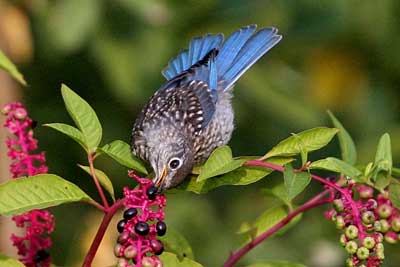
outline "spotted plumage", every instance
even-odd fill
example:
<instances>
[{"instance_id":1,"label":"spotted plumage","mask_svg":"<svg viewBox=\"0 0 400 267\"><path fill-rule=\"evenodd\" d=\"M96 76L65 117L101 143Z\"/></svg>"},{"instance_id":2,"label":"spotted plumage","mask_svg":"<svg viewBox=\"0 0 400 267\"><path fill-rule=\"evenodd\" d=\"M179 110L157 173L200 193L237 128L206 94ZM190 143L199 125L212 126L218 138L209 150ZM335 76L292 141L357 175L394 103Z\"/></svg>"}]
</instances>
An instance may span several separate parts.
<instances>
[{"instance_id":1,"label":"spotted plumage","mask_svg":"<svg viewBox=\"0 0 400 267\"><path fill-rule=\"evenodd\" d=\"M256 32L256 25L251 25L239 29L223 42L223 34L211 34L195 38L191 42L189 48L170 61L163 73L168 80L151 98L135 122L132 134L132 152L144 160L149 161L155 172L154 181L159 191L176 186L189 174L194 164L203 162L215 148L228 143L234 128L234 115L231 104L233 86L242 74L281 39L275 28L265 28Z\"/></svg>"}]
</instances>

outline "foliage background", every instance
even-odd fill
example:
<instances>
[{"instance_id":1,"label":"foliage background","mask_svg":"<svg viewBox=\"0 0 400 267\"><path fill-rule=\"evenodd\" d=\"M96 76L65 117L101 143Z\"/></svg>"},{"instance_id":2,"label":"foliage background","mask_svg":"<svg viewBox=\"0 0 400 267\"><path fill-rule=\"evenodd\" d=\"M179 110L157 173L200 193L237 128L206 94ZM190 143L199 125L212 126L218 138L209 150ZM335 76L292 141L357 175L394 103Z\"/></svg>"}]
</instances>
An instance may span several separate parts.
<instances>
[{"instance_id":1,"label":"foliage background","mask_svg":"<svg viewBox=\"0 0 400 267\"><path fill-rule=\"evenodd\" d=\"M54 1L44 0L0 0L0 45L14 61L18 62L30 87L19 90L33 117L41 124L49 122L70 122L60 95L60 84L65 83L88 101L96 110L104 128L105 142L117 139L129 141L132 123L145 102L164 81L160 72L169 59L185 48L192 37L211 32L223 32L227 35L243 25L255 23L261 26L276 26L284 36L280 44L259 61L237 84L235 94L236 130L230 143L235 155L259 155L291 133L317 126L329 124L325 110L330 109L339 117L356 141L360 163L372 161L379 136L386 131L392 135L395 167L400 158L400 89L400 36L400 2L395 0L369 1L266 1L214 0L195 1L75 0ZM269 176L265 179L248 187L222 187L206 195L183 193L170 195L167 216L167 225L182 232L192 245L197 260L207 266L220 266L227 257L230 250L238 247L241 237L235 234L243 221L252 221L265 209L277 204L260 190L280 181L280 176ZM325 220L320 209L308 213L300 223L283 236L269 240L249 254L244 260L248 263L272 259L294 261L317 267L335 267L343 265L344 253L340 247L334 225ZM53 209L58 218L52 253L57 265L78 266L91 240L99 222L99 214L81 204ZM75 163L86 163L80 147L68 139L44 127L38 127L36 133L42 149L47 151L50 172L58 174L80 185L92 195L96 194L88 175L77 167ZM114 178L117 195L121 194L122 185L130 184L124 169L109 161L99 159L97 166ZM115 234L114 224L110 230L109 239L105 241L96 266L110 266L113 261L112 250ZM397 247L388 245L387 261L384 266L399 266L400 253L389 253ZM334 143L322 152L313 154L314 158L329 155L339 156L338 143ZM299 202L321 189L321 185L315 184L299 197Z\"/></svg>"}]
</instances>

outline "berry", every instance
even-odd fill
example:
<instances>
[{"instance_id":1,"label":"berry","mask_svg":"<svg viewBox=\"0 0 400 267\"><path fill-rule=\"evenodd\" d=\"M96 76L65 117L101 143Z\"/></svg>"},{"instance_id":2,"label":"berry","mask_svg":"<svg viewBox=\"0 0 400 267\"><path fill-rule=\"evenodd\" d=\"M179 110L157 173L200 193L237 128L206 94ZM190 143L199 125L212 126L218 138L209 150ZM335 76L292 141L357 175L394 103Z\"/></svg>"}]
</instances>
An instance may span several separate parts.
<instances>
[{"instance_id":1,"label":"berry","mask_svg":"<svg viewBox=\"0 0 400 267\"><path fill-rule=\"evenodd\" d=\"M359 249L358 247L357 254L358 259L363 260L367 259L369 256L369 250L365 247L360 247Z\"/></svg>"},{"instance_id":2,"label":"berry","mask_svg":"<svg viewBox=\"0 0 400 267\"><path fill-rule=\"evenodd\" d=\"M117 243L114 247L114 254L116 257L120 257L120 256L122 245Z\"/></svg>"},{"instance_id":3,"label":"berry","mask_svg":"<svg viewBox=\"0 0 400 267\"><path fill-rule=\"evenodd\" d=\"M374 224L373 228L374 226L374 231L377 232L381 232L382 230L382 225L380 221L375 221Z\"/></svg>"},{"instance_id":4,"label":"berry","mask_svg":"<svg viewBox=\"0 0 400 267\"><path fill-rule=\"evenodd\" d=\"M349 257L346 261L346 267L354 267L355 265L352 259L350 258Z\"/></svg>"},{"instance_id":5,"label":"berry","mask_svg":"<svg viewBox=\"0 0 400 267\"><path fill-rule=\"evenodd\" d=\"M346 228L345 233L346 237L350 239L354 239L358 237L358 231L359 231L357 227L353 225L351 225Z\"/></svg>"},{"instance_id":6,"label":"berry","mask_svg":"<svg viewBox=\"0 0 400 267\"><path fill-rule=\"evenodd\" d=\"M350 254L352 254L356 253L358 246L356 242L354 241L351 241L347 242L347 243L345 247L346 251Z\"/></svg>"},{"instance_id":7,"label":"berry","mask_svg":"<svg viewBox=\"0 0 400 267\"><path fill-rule=\"evenodd\" d=\"M127 262L129 261L123 258L119 258L117 265L117 267L127 267L129 262Z\"/></svg>"},{"instance_id":8,"label":"berry","mask_svg":"<svg viewBox=\"0 0 400 267\"><path fill-rule=\"evenodd\" d=\"M34 262L37 263L41 262L45 260L50 256L48 252L45 250L39 250L39 252L38 250L34 259Z\"/></svg>"},{"instance_id":9,"label":"berry","mask_svg":"<svg viewBox=\"0 0 400 267\"><path fill-rule=\"evenodd\" d=\"M392 213L392 207L390 205L386 204L384 204L380 205L377 209L377 212L379 215L381 219L385 219L389 217Z\"/></svg>"},{"instance_id":10,"label":"berry","mask_svg":"<svg viewBox=\"0 0 400 267\"><path fill-rule=\"evenodd\" d=\"M375 221L375 217L374 213L370 211L367 211L362 214L362 221L366 224L370 224L374 222Z\"/></svg>"},{"instance_id":11,"label":"berry","mask_svg":"<svg viewBox=\"0 0 400 267\"><path fill-rule=\"evenodd\" d=\"M398 237L396 233L392 232L387 232L384 237L386 242L390 243L391 244L396 244L398 241Z\"/></svg>"},{"instance_id":12,"label":"berry","mask_svg":"<svg viewBox=\"0 0 400 267\"><path fill-rule=\"evenodd\" d=\"M400 232L400 217L396 217L392 220L391 224L393 231L398 232Z\"/></svg>"},{"instance_id":13,"label":"berry","mask_svg":"<svg viewBox=\"0 0 400 267\"><path fill-rule=\"evenodd\" d=\"M343 246L345 246L347 242L347 239L345 235L343 233L340 237L340 244Z\"/></svg>"},{"instance_id":14,"label":"berry","mask_svg":"<svg viewBox=\"0 0 400 267\"><path fill-rule=\"evenodd\" d=\"M371 237L365 237L362 244L363 244L363 246L369 249L370 249L374 248L375 244L375 239Z\"/></svg>"},{"instance_id":15,"label":"berry","mask_svg":"<svg viewBox=\"0 0 400 267\"><path fill-rule=\"evenodd\" d=\"M121 233L118 237L117 241L119 244L123 244L126 243L126 242L129 238L130 236L128 232L125 231Z\"/></svg>"},{"instance_id":16,"label":"berry","mask_svg":"<svg viewBox=\"0 0 400 267\"><path fill-rule=\"evenodd\" d=\"M129 220L136 216L138 212L136 208L130 208L126 210L125 211L123 215L123 218L127 220Z\"/></svg>"},{"instance_id":17,"label":"berry","mask_svg":"<svg viewBox=\"0 0 400 267\"><path fill-rule=\"evenodd\" d=\"M344 210L344 206L342 201L339 199L335 199L333 202L334 209L338 212L342 212Z\"/></svg>"},{"instance_id":18,"label":"berry","mask_svg":"<svg viewBox=\"0 0 400 267\"><path fill-rule=\"evenodd\" d=\"M147 188L146 193L147 197L151 200L154 200L156 196L158 190L155 186L151 186Z\"/></svg>"},{"instance_id":19,"label":"berry","mask_svg":"<svg viewBox=\"0 0 400 267\"><path fill-rule=\"evenodd\" d=\"M158 223L157 221L156 228L156 229L158 236L164 236L167 230L167 227L165 223L161 221L159 221Z\"/></svg>"},{"instance_id":20,"label":"berry","mask_svg":"<svg viewBox=\"0 0 400 267\"><path fill-rule=\"evenodd\" d=\"M138 222L135 226L134 228L136 233L139 235L140 235L144 236L148 234L150 230L149 225L145 222Z\"/></svg>"},{"instance_id":21,"label":"berry","mask_svg":"<svg viewBox=\"0 0 400 267\"><path fill-rule=\"evenodd\" d=\"M142 266L145 267L156 267L156 263L152 258L148 257L144 257L142 260Z\"/></svg>"},{"instance_id":22,"label":"berry","mask_svg":"<svg viewBox=\"0 0 400 267\"><path fill-rule=\"evenodd\" d=\"M119 233L122 233L126 224L127 221L124 219L123 219L119 221L117 225L117 229Z\"/></svg>"},{"instance_id":23,"label":"berry","mask_svg":"<svg viewBox=\"0 0 400 267\"><path fill-rule=\"evenodd\" d=\"M150 245L155 255L159 255L164 251L164 247L162 242L158 240L153 239L153 240L150 241Z\"/></svg>"},{"instance_id":24,"label":"berry","mask_svg":"<svg viewBox=\"0 0 400 267\"><path fill-rule=\"evenodd\" d=\"M360 196L360 198L367 199L369 199L373 197L373 188L372 188L364 185L360 185L358 189Z\"/></svg>"},{"instance_id":25,"label":"berry","mask_svg":"<svg viewBox=\"0 0 400 267\"><path fill-rule=\"evenodd\" d=\"M390 229L390 225L387 220L385 220L383 219L379 221L381 225L381 231L379 232L385 233L389 231Z\"/></svg>"},{"instance_id":26,"label":"berry","mask_svg":"<svg viewBox=\"0 0 400 267\"><path fill-rule=\"evenodd\" d=\"M373 210L377 208L378 204L376 200L374 199L368 199L368 201L366 203L366 207L367 209L371 209Z\"/></svg>"},{"instance_id":27,"label":"berry","mask_svg":"<svg viewBox=\"0 0 400 267\"><path fill-rule=\"evenodd\" d=\"M336 219L336 228L340 230L344 228L345 226L345 222L342 216L337 216Z\"/></svg>"},{"instance_id":28,"label":"berry","mask_svg":"<svg viewBox=\"0 0 400 267\"><path fill-rule=\"evenodd\" d=\"M132 258L136 257L137 253L138 252L136 247L132 245L129 245L129 246L125 248L124 253L124 257L127 259L134 259Z\"/></svg>"}]
</instances>

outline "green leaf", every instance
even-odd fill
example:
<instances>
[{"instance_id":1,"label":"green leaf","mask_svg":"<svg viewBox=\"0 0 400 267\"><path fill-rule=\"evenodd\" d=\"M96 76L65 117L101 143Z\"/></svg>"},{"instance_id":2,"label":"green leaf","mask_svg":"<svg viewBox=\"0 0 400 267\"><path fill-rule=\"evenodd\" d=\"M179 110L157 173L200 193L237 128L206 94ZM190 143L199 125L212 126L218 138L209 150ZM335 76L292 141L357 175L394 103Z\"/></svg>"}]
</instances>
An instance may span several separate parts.
<instances>
[{"instance_id":1,"label":"green leaf","mask_svg":"<svg viewBox=\"0 0 400 267\"><path fill-rule=\"evenodd\" d=\"M292 156L300 153L303 151L311 152L312 151L317 150L327 145L332 139L339 130L335 128L317 127L319 128L315 128L301 132L282 141L277 145L270 150L263 158L268 158L276 156Z\"/></svg>"},{"instance_id":2,"label":"green leaf","mask_svg":"<svg viewBox=\"0 0 400 267\"><path fill-rule=\"evenodd\" d=\"M378 173L377 172L376 178L376 182L375 180L374 186L377 190L381 191L385 189L391 182L392 178L391 176L386 174L382 172Z\"/></svg>"},{"instance_id":3,"label":"green leaf","mask_svg":"<svg viewBox=\"0 0 400 267\"><path fill-rule=\"evenodd\" d=\"M163 266L168 267L201 267L204 266L190 259L186 258L184 258L181 262L179 259L175 254L169 252L165 252L161 254L160 258L163 263Z\"/></svg>"},{"instance_id":4,"label":"green leaf","mask_svg":"<svg viewBox=\"0 0 400 267\"><path fill-rule=\"evenodd\" d=\"M357 160L357 153L355 145L353 140L350 135L340 122L334 115L331 111L328 111L328 114L330 117L334 126L335 127L339 129L338 135L339 143L341 150L342 158L343 160L351 165L355 164Z\"/></svg>"},{"instance_id":5,"label":"green leaf","mask_svg":"<svg viewBox=\"0 0 400 267\"><path fill-rule=\"evenodd\" d=\"M109 177L103 171L96 169L94 169L96 176L101 185L104 187L111 196L114 201L115 201L115 198L113 185ZM90 176L91 174L90 168L89 166L85 166L78 164L78 166L88 173Z\"/></svg>"},{"instance_id":6,"label":"green leaf","mask_svg":"<svg viewBox=\"0 0 400 267\"><path fill-rule=\"evenodd\" d=\"M0 49L0 69L2 69L6 71L8 73L16 80L20 83L25 86L27 85L26 81L24 79L23 75L19 72L17 68Z\"/></svg>"},{"instance_id":7,"label":"green leaf","mask_svg":"<svg viewBox=\"0 0 400 267\"><path fill-rule=\"evenodd\" d=\"M0 215L11 215L20 214L35 209L41 209L66 203L81 201L89 202L93 200L76 185L54 174L39 174L39 175L14 179L0 185Z\"/></svg>"},{"instance_id":8,"label":"green leaf","mask_svg":"<svg viewBox=\"0 0 400 267\"><path fill-rule=\"evenodd\" d=\"M388 133L385 133L380 139L378 144L374 162L375 164L376 170L375 175L381 171L386 171L389 176L391 173L392 165L392 161L391 142L390 137Z\"/></svg>"},{"instance_id":9,"label":"green leaf","mask_svg":"<svg viewBox=\"0 0 400 267\"><path fill-rule=\"evenodd\" d=\"M297 263L292 263L284 261L273 261L275 262L260 263L252 264L245 267L306 267L305 265Z\"/></svg>"},{"instance_id":10,"label":"green leaf","mask_svg":"<svg viewBox=\"0 0 400 267\"><path fill-rule=\"evenodd\" d=\"M10 257L3 255L0 254L0 266L3 267L25 267L25 265L19 261Z\"/></svg>"},{"instance_id":11,"label":"green leaf","mask_svg":"<svg viewBox=\"0 0 400 267\"><path fill-rule=\"evenodd\" d=\"M389 185L389 197L393 204L397 209L400 209L400 183L398 182L394 182Z\"/></svg>"},{"instance_id":12,"label":"green leaf","mask_svg":"<svg viewBox=\"0 0 400 267\"><path fill-rule=\"evenodd\" d=\"M392 175L397 176L395 177L400 177L400 168L392 167Z\"/></svg>"},{"instance_id":13,"label":"green leaf","mask_svg":"<svg viewBox=\"0 0 400 267\"><path fill-rule=\"evenodd\" d=\"M179 260L181 260L181 261L185 258L194 259L194 257L192 249L185 237L178 232L173 229L169 228L168 229L167 234L164 236L159 238L163 243L166 252L170 252L176 254Z\"/></svg>"},{"instance_id":14,"label":"green leaf","mask_svg":"<svg viewBox=\"0 0 400 267\"><path fill-rule=\"evenodd\" d=\"M224 174L232 171L242 166L245 161L244 159L240 159L234 160L232 157L232 152L229 146L221 146L213 151L210 156L202 167L200 171L200 175L197 177L198 181L202 181L210 178L216 176Z\"/></svg>"},{"instance_id":15,"label":"green leaf","mask_svg":"<svg viewBox=\"0 0 400 267\"><path fill-rule=\"evenodd\" d=\"M197 181L197 176L192 176L188 177L182 184L177 187L178 190L181 190L193 192L199 194L205 193L215 188L225 185L247 185L258 181L273 172L273 170L261 167L247 166L243 166L231 172L218 177L216 177L201 181ZM281 158L280 157L268 159L267 161L281 166L293 160L292 158Z\"/></svg>"},{"instance_id":16,"label":"green leaf","mask_svg":"<svg viewBox=\"0 0 400 267\"><path fill-rule=\"evenodd\" d=\"M112 143L104 145L100 150L112 158L119 163L124 166L140 172L144 174L148 173L142 162L136 157L132 154L130 146L126 143L120 140L116 140L112 142Z\"/></svg>"},{"instance_id":17,"label":"green leaf","mask_svg":"<svg viewBox=\"0 0 400 267\"><path fill-rule=\"evenodd\" d=\"M358 169L342 160L332 157L327 157L329 158L319 160L312 163L309 167L309 169L321 169L335 172L343 174L350 177L355 180L360 182L364 182L361 179L362 172L358 170Z\"/></svg>"},{"instance_id":18,"label":"green leaf","mask_svg":"<svg viewBox=\"0 0 400 267\"><path fill-rule=\"evenodd\" d=\"M76 128L70 125L61 123L47 123L49 124L44 124L44 126L49 127L58 131L68 136L77 142L85 149L86 149L86 141L81 131L80 131Z\"/></svg>"},{"instance_id":19,"label":"green leaf","mask_svg":"<svg viewBox=\"0 0 400 267\"><path fill-rule=\"evenodd\" d=\"M291 200L293 199L302 192L304 191L304 190L310 182L311 181L311 177L309 173L307 172L301 172L295 173L291 164L287 164L289 165L285 165L284 174L284 180L287 193L289 199Z\"/></svg>"},{"instance_id":20,"label":"green leaf","mask_svg":"<svg viewBox=\"0 0 400 267\"><path fill-rule=\"evenodd\" d=\"M102 127L95 112L89 104L77 94L65 85L63 84L61 88L62 95L65 103L66 108L71 117L74 121L82 133L85 138L85 142L87 147L89 151L94 151L101 142L102 134Z\"/></svg>"},{"instance_id":21,"label":"green leaf","mask_svg":"<svg viewBox=\"0 0 400 267\"><path fill-rule=\"evenodd\" d=\"M290 208L292 207L292 204L287 191L284 183L280 183L272 188L266 188L262 189L262 192L265 194L271 195L279 199L286 205Z\"/></svg>"},{"instance_id":22,"label":"green leaf","mask_svg":"<svg viewBox=\"0 0 400 267\"><path fill-rule=\"evenodd\" d=\"M254 231L247 234L243 244L245 244L249 242L256 237L260 236L262 234L273 227L288 215L288 209L284 206L276 206L278 207L271 208L267 210L256 219L256 221L251 225ZM273 236L280 235L284 233L292 227L301 220L302 214L299 214L294 218L285 226L275 233Z\"/></svg>"}]
</instances>

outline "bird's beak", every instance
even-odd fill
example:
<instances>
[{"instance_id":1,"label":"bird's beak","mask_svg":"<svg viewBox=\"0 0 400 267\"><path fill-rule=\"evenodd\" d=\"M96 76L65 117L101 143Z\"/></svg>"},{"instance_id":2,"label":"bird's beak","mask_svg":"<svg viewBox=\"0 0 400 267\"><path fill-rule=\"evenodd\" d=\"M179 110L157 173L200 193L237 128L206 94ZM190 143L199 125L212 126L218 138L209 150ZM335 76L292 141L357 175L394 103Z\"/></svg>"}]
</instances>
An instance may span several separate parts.
<instances>
[{"instance_id":1,"label":"bird's beak","mask_svg":"<svg viewBox=\"0 0 400 267\"><path fill-rule=\"evenodd\" d=\"M167 169L165 165L155 184L155 187L159 189L163 183L164 180L167 176Z\"/></svg>"}]
</instances>

